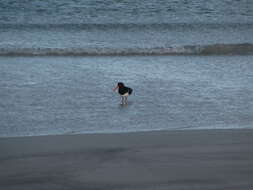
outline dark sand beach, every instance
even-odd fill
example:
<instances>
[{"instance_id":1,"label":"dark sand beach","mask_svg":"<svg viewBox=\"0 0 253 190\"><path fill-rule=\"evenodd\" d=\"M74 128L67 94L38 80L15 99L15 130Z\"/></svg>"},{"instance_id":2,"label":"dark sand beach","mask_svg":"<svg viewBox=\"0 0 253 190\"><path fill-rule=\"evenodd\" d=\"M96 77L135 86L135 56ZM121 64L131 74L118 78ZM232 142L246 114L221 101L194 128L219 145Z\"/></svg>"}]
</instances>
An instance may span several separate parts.
<instances>
[{"instance_id":1,"label":"dark sand beach","mask_svg":"<svg viewBox=\"0 0 253 190\"><path fill-rule=\"evenodd\" d=\"M47 189L52 190L56 189L111 190L117 189L130 190L135 189L146 190L163 189L180 190L184 189L207 190L219 190L223 189L236 190L253 190L253 130L194 130L192 131L166 131L112 134L61 135L57 136L21 137L5 138L0 138L0 189L7 190L30 190Z\"/></svg>"}]
</instances>

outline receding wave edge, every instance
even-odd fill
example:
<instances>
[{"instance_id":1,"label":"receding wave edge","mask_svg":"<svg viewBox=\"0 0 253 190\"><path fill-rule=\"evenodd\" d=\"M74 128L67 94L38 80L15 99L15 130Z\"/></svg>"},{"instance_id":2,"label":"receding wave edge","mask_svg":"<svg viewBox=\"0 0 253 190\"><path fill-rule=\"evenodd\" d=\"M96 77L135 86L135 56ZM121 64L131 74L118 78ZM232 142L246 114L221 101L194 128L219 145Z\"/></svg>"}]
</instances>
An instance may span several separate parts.
<instances>
[{"instance_id":1,"label":"receding wave edge","mask_svg":"<svg viewBox=\"0 0 253 190\"><path fill-rule=\"evenodd\" d=\"M191 45L172 47L166 47L144 48L0 48L0 56L120 56L141 55L139 56L146 55L205 55L253 55L253 44L247 43L242 44L224 44L202 45Z\"/></svg>"}]
</instances>

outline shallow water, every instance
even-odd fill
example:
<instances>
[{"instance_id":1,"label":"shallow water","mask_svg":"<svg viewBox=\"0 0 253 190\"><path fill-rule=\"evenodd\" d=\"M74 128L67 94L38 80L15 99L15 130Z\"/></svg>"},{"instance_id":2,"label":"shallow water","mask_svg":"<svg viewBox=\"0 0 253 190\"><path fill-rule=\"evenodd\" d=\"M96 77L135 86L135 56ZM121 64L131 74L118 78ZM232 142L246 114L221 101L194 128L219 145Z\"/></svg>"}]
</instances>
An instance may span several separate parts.
<instances>
[{"instance_id":1,"label":"shallow water","mask_svg":"<svg viewBox=\"0 0 253 190\"><path fill-rule=\"evenodd\" d=\"M112 57L0 57L0 97L1 101L0 112L0 136L16 136L83 133L104 133L155 130L190 129L237 128L253 128L253 74L252 56L125 56L119 57ZM129 97L129 106L120 106L120 98L117 93L111 91L118 81L122 81L128 86L134 89L133 95Z\"/></svg>"}]
</instances>

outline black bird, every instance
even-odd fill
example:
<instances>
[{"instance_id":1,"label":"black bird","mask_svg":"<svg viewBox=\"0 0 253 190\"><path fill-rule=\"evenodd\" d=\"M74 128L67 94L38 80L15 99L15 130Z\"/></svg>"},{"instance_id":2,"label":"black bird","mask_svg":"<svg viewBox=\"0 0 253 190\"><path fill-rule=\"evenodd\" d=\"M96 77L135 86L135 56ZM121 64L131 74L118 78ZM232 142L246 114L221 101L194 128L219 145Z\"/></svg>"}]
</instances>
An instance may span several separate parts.
<instances>
[{"instance_id":1,"label":"black bird","mask_svg":"<svg viewBox=\"0 0 253 190\"><path fill-rule=\"evenodd\" d=\"M125 83L119 82L115 88L112 90L115 91L118 89L118 93L121 95L121 99L122 105L127 104L127 99L129 95L131 95L133 91L132 88L130 88L124 85L124 84Z\"/></svg>"}]
</instances>

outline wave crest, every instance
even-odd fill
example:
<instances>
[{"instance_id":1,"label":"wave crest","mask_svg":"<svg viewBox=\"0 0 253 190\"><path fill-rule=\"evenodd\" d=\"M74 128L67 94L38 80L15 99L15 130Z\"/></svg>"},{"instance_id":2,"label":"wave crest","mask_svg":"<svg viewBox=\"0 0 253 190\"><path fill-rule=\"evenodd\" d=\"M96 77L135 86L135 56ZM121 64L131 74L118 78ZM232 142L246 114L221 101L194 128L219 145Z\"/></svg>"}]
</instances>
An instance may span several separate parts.
<instances>
[{"instance_id":1,"label":"wave crest","mask_svg":"<svg viewBox=\"0 0 253 190\"><path fill-rule=\"evenodd\" d=\"M177 47L166 47L144 48L0 48L0 56L122 56L141 55L139 56L146 55L253 55L253 44L244 43L246 44L224 44L202 45L192 45Z\"/></svg>"}]
</instances>

